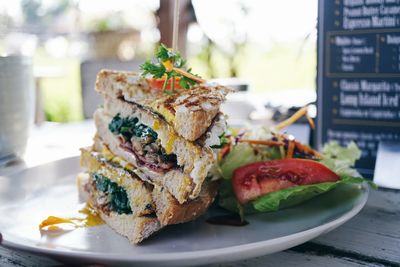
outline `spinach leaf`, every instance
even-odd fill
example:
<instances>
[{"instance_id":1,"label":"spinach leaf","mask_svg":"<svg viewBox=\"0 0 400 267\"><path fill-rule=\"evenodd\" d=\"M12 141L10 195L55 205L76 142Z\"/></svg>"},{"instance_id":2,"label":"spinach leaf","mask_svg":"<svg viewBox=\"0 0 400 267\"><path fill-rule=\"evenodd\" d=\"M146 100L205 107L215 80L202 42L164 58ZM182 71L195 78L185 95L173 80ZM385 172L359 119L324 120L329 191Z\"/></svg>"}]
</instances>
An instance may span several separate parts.
<instances>
[{"instance_id":1,"label":"spinach leaf","mask_svg":"<svg viewBox=\"0 0 400 267\"><path fill-rule=\"evenodd\" d=\"M111 132L115 134L121 134L127 142L134 136L139 137L150 137L155 140L158 136L156 132L149 127L143 124L138 123L138 118L126 117L124 118L120 117L120 114L117 114L112 120L109 124L108 127Z\"/></svg>"},{"instance_id":2,"label":"spinach leaf","mask_svg":"<svg viewBox=\"0 0 400 267\"><path fill-rule=\"evenodd\" d=\"M127 194L125 189L118 185L117 183L113 182L105 176L101 174L97 173L92 173L92 178L94 179L97 190L109 194L110 198L110 205L113 210L119 214L131 214L132 212Z\"/></svg>"},{"instance_id":3,"label":"spinach leaf","mask_svg":"<svg viewBox=\"0 0 400 267\"><path fill-rule=\"evenodd\" d=\"M96 189L102 192L108 192L108 189L111 182L109 179L102 175L97 173L93 173L92 175L96 185Z\"/></svg>"}]
</instances>

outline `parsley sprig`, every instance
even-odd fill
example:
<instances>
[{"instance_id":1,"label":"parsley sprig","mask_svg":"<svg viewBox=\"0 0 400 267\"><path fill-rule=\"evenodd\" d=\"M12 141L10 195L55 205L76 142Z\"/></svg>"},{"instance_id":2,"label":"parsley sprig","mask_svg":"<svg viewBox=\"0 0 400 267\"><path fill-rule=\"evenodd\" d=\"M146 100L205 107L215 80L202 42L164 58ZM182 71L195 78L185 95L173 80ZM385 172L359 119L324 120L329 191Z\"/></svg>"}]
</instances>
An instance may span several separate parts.
<instances>
[{"instance_id":1,"label":"parsley sprig","mask_svg":"<svg viewBox=\"0 0 400 267\"><path fill-rule=\"evenodd\" d=\"M189 89L197 84L205 82L199 76L192 73L190 68L186 71L183 70L186 64L186 60L182 58L179 52L175 52L167 48L165 45L161 44L158 49L156 55L155 61L148 60L139 67L142 71L142 76L151 76L158 79L165 78L162 89L163 89L164 93L167 93L166 88L170 80L172 80L171 86L172 92L174 91L175 81L176 78L179 78L179 86L185 89Z\"/></svg>"}]
</instances>

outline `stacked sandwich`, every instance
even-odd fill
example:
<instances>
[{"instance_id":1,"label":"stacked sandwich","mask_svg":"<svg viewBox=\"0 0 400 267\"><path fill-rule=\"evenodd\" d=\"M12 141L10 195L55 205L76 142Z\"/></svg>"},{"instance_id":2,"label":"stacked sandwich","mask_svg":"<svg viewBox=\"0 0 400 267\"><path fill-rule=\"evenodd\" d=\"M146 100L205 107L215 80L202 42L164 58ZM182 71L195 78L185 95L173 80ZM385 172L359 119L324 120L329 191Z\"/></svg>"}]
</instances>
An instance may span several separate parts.
<instances>
[{"instance_id":1,"label":"stacked sandwich","mask_svg":"<svg viewBox=\"0 0 400 267\"><path fill-rule=\"evenodd\" d=\"M216 160L216 150L220 145L226 126L225 119L219 108L229 90L225 87L216 85L198 84L189 89L175 89L172 94L154 87L152 81L133 72L122 72L103 70L97 75L96 90L104 97L104 105L95 112L94 119L97 130L92 147L81 149L81 164L86 170L86 174L78 179L81 192L84 192L90 205L95 208L103 220L118 233L125 236L133 243L137 244L167 225L182 223L193 220L205 212L214 199L217 189L216 184L209 179L209 172Z\"/></svg>"}]
</instances>

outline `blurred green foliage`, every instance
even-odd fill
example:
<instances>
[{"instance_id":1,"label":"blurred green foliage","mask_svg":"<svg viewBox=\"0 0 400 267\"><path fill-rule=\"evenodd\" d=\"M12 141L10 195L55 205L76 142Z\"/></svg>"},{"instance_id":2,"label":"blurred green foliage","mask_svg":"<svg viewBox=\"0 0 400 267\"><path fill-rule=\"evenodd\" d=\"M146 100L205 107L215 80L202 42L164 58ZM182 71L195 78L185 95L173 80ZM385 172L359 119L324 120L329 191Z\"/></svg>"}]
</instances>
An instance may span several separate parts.
<instances>
[{"instance_id":1,"label":"blurred green foliage","mask_svg":"<svg viewBox=\"0 0 400 267\"><path fill-rule=\"evenodd\" d=\"M35 69L41 69L45 72L51 69L56 70L56 75L53 75L50 71L48 77L40 78L40 90L43 98L45 115L47 120L59 122L78 121L83 119L82 104L80 78L80 63L78 59L70 58L56 58L48 56L42 49L38 49L34 58L34 65Z\"/></svg>"}]
</instances>

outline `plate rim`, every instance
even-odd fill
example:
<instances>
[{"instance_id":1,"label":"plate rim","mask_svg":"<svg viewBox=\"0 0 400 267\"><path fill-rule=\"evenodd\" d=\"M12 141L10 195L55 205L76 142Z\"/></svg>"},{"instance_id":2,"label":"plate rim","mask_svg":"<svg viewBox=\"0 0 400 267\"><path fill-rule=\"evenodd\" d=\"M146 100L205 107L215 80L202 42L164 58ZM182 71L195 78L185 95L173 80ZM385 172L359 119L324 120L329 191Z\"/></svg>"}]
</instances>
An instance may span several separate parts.
<instances>
[{"instance_id":1,"label":"plate rim","mask_svg":"<svg viewBox=\"0 0 400 267\"><path fill-rule=\"evenodd\" d=\"M212 257L223 257L240 254L244 255L251 252L254 257L268 254L270 253L260 253L266 247L288 243L291 241L302 240L296 244L287 246L283 249L288 249L292 247L306 242L322 234L324 234L340 226L352 218L360 212L367 202L370 190L366 183L359 185L362 196L360 202L338 218L315 227L296 233L275 238L250 243L218 248L184 252L147 253L133 256L129 254L104 254L96 252L73 250L60 248L54 249L43 247L26 245L12 240L13 235L11 235L11 241L7 240L7 234L0 233L0 246L49 256L58 257L95 260L103 260L115 262L131 262L158 263L168 261L199 260ZM34 168L42 167L66 160L79 160L79 156L66 158L29 168L7 175L10 177L28 170ZM247 257L241 257L243 260Z\"/></svg>"}]
</instances>

